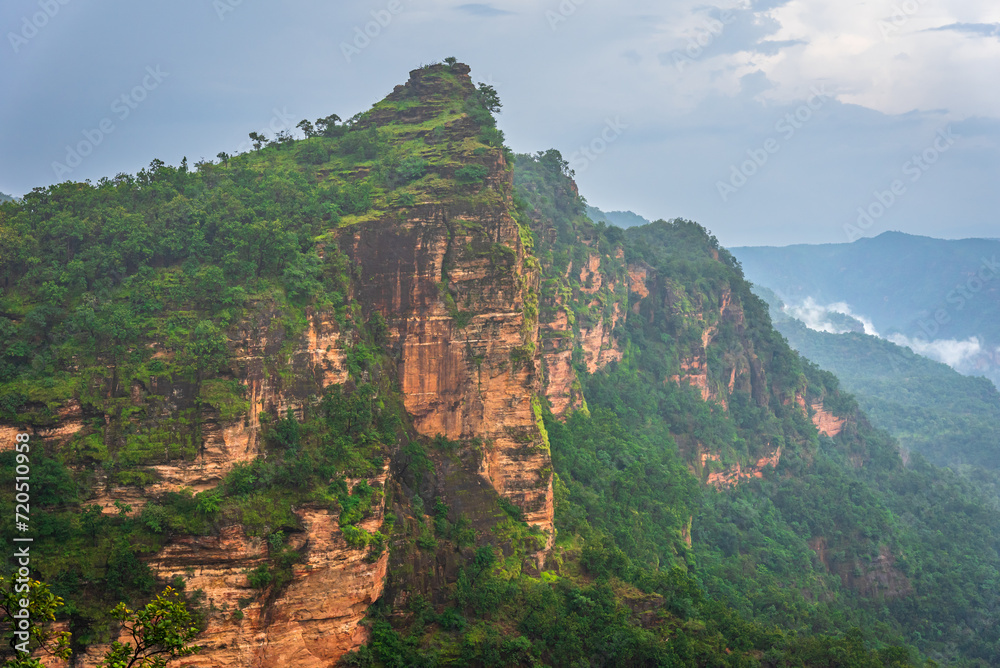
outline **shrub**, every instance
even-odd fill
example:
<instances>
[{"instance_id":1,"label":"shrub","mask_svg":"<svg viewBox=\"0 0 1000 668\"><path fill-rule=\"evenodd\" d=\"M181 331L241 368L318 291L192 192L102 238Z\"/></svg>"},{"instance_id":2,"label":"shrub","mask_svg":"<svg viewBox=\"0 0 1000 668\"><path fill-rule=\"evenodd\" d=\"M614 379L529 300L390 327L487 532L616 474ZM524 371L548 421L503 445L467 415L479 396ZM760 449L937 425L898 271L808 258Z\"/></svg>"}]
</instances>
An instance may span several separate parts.
<instances>
[{"instance_id":1,"label":"shrub","mask_svg":"<svg viewBox=\"0 0 1000 668\"><path fill-rule=\"evenodd\" d=\"M300 164L315 165L323 164L329 160L330 152L329 148L319 141L311 141L309 143L305 141L295 157Z\"/></svg>"},{"instance_id":2,"label":"shrub","mask_svg":"<svg viewBox=\"0 0 1000 668\"><path fill-rule=\"evenodd\" d=\"M265 564L261 564L255 569L247 571L248 582L253 589L264 589L272 582L272 575L267 565Z\"/></svg>"},{"instance_id":3,"label":"shrub","mask_svg":"<svg viewBox=\"0 0 1000 668\"><path fill-rule=\"evenodd\" d=\"M416 180L420 178L425 174L428 164L426 160L416 157L404 159L395 170L394 177L395 184L405 184Z\"/></svg>"},{"instance_id":4,"label":"shrub","mask_svg":"<svg viewBox=\"0 0 1000 668\"><path fill-rule=\"evenodd\" d=\"M488 169L482 165L471 165L458 169L455 173L455 178L459 183L468 185L473 184L481 184L488 173Z\"/></svg>"},{"instance_id":5,"label":"shrub","mask_svg":"<svg viewBox=\"0 0 1000 668\"><path fill-rule=\"evenodd\" d=\"M345 525L341 527L342 535L349 546L356 548L366 548L372 540L373 536L365 530L353 525Z\"/></svg>"}]
</instances>

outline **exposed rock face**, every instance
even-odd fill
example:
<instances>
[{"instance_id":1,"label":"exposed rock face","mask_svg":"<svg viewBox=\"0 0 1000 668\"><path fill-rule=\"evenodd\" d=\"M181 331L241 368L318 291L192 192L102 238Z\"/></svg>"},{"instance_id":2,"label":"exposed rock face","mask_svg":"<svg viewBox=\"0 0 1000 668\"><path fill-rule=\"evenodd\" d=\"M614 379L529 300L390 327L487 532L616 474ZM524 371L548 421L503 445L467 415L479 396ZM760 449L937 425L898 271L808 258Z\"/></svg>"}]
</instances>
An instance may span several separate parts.
<instances>
[{"instance_id":1,"label":"exposed rock face","mask_svg":"<svg viewBox=\"0 0 1000 668\"><path fill-rule=\"evenodd\" d=\"M531 398L540 390L538 381L537 264L528 261L517 222L511 217L513 176L500 150L473 159L488 170L482 186L467 186L468 193L413 207L405 214L345 228L339 236L340 246L361 274L352 295L368 313L379 311L389 324L389 344L398 361L398 372L405 406L419 434L457 439L481 438L487 442L479 473L502 495L523 509L529 522L543 528L554 541L550 453L537 426ZM414 108L432 110L434 90L422 70L414 70L408 83L389 97L428 100ZM474 134L475 128L451 127L452 139Z\"/></svg>"},{"instance_id":2,"label":"exposed rock face","mask_svg":"<svg viewBox=\"0 0 1000 668\"><path fill-rule=\"evenodd\" d=\"M708 348L715 341L721 323L729 321L741 330L744 322L744 315L741 304L733 301L731 291L726 287L721 293L717 313L712 316L710 324L706 323L701 335L701 346L680 360L680 373L669 378L671 382L686 383L698 389L704 401L717 401L724 409L728 409L728 396L737 388L751 391L756 397L766 393L766 388L759 387L764 379L752 372L761 365L752 352L724 360L728 367L725 372L729 379L725 387L712 385L709 380L708 359ZM649 291L645 286L646 270L630 269L631 292ZM695 316L698 321L706 322L705 314L699 312ZM641 277L642 283L638 282Z\"/></svg>"},{"instance_id":3,"label":"exposed rock face","mask_svg":"<svg viewBox=\"0 0 1000 668\"><path fill-rule=\"evenodd\" d=\"M325 668L369 640L367 627L358 625L370 605L382 595L389 555L387 551L372 563L364 550L349 547L342 537L337 517L326 508L304 507L294 510L304 530L289 537L289 545L303 556L294 567L292 582L276 594L253 590L245 573L267 562L268 549L263 539L247 536L240 524L223 527L218 535L182 537L169 544L148 563L158 577L168 581L177 576L185 577L188 591L203 590L209 611L207 629L197 639L201 652L172 662L170 666L209 668L282 668L289 666ZM97 666L107 646L91 646L75 665L84 668ZM384 518L384 501L359 526L370 532L378 531ZM387 469L367 482L374 487L382 487L387 478Z\"/></svg>"},{"instance_id":4,"label":"exposed rock face","mask_svg":"<svg viewBox=\"0 0 1000 668\"><path fill-rule=\"evenodd\" d=\"M623 356L617 341L612 334L614 328L623 316L620 303L616 302L612 306L612 314L610 324L602 319L592 327L581 329L581 336L580 341L588 371L594 373L613 361L620 361Z\"/></svg>"},{"instance_id":5,"label":"exposed rock face","mask_svg":"<svg viewBox=\"0 0 1000 668\"><path fill-rule=\"evenodd\" d=\"M529 521L552 533L552 493L549 455L535 422L531 399L537 388L536 366L537 324L525 317L526 302L537 286L538 273L526 267L517 225L503 206L475 211L434 205L417 207L407 219L390 225L380 222L354 226L344 238L344 251L362 271L354 297L368 309L381 311L390 327L390 346L398 358L398 371L405 405L418 432L431 438L439 434L450 439L484 438L488 441L481 472L498 492L525 510ZM510 250L489 254L499 244Z\"/></svg>"},{"instance_id":6,"label":"exposed rock face","mask_svg":"<svg viewBox=\"0 0 1000 668\"><path fill-rule=\"evenodd\" d=\"M753 478L762 478L764 468L769 467L776 468L780 461L782 448L778 447L774 452L757 460L755 464L743 467L737 462L734 466L722 471L710 472L705 482L719 489L733 487L742 480ZM709 461L718 461L720 456L707 453L702 453L701 458L702 467L706 467Z\"/></svg>"},{"instance_id":7,"label":"exposed rock face","mask_svg":"<svg viewBox=\"0 0 1000 668\"><path fill-rule=\"evenodd\" d=\"M831 437L837 436L843 429L845 423L844 419L833 415L824 409L823 403L818 401L812 404L811 407L813 412L811 418L818 431L822 434Z\"/></svg>"},{"instance_id":8,"label":"exposed rock face","mask_svg":"<svg viewBox=\"0 0 1000 668\"><path fill-rule=\"evenodd\" d=\"M549 322L543 323L540 328L541 355L545 373L544 385L546 398L549 400L552 413L557 416L565 416L572 410L583 408L583 395L572 362L575 338L565 308L560 308Z\"/></svg>"},{"instance_id":9,"label":"exposed rock face","mask_svg":"<svg viewBox=\"0 0 1000 668\"><path fill-rule=\"evenodd\" d=\"M53 427L38 430L31 434L31 439L42 439L59 443L64 443L83 428L83 415L80 402L72 398L57 411L58 421ZM16 442L16 436L20 433L25 433L24 429L12 426L0 424L0 451L13 450Z\"/></svg>"},{"instance_id":10,"label":"exposed rock face","mask_svg":"<svg viewBox=\"0 0 1000 668\"><path fill-rule=\"evenodd\" d=\"M566 282L564 289L592 312L601 315L583 324L577 322L578 328L575 332L569 318L572 308L561 291L546 296L549 312L554 314L541 324L542 344L542 359L545 371L544 390L554 416L564 418L570 411L584 408L586 404L573 364L573 351L577 346L588 373L597 372L608 364L622 359L623 354L613 331L618 324L623 321L628 304L627 296L615 297L617 282L615 274L620 269L624 276L624 251L619 247L613 256L606 256L606 263L598 253L590 252L577 273L574 269L573 261L569 263L561 278ZM571 290L569 286L571 274L580 284Z\"/></svg>"},{"instance_id":11,"label":"exposed rock face","mask_svg":"<svg viewBox=\"0 0 1000 668\"><path fill-rule=\"evenodd\" d=\"M840 577L842 584L855 590L865 597L881 596L889 600L906 596L912 593L913 588L909 580L897 567L895 557L886 546L880 546L878 556L862 563L852 560L837 562L831 559L829 546L825 537L819 536L809 540L808 545L816 554L823 566L830 572Z\"/></svg>"},{"instance_id":12,"label":"exposed rock face","mask_svg":"<svg viewBox=\"0 0 1000 668\"><path fill-rule=\"evenodd\" d=\"M649 296L649 290L646 285L647 271L645 267L638 265L629 265L627 269L629 280L629 288L631 292L637 293L640 299L644 298Z\"/></svg>"},{"instance_id":13,"label":"exposed rock face","mask_svg":"<svg viewBox=\"0 0 1000 668\"><path fill-rule=\"evenodd\" d=\"M404 405L418 434L481 442L468 483L486 484L524 510L527 521L548 532L548 545L538 556L540 561L554 540L551 459L539 423L538 265L525 248L518 223L513 219L512 174L500 149L459 156L462 140L476 135L480 129L465 115L448 122L448 145L458 144L454 158L487 168L483 182L435 192L420 205L335 231L333 240L354 264L352 295L367 316L378 310L389 324L387 344L395 358ZM250 589L245 572L267 560L267 546L235 525L224 527L218 535L179 537L147 562L161 578L185 576L189 590L203 589L210 612L208 629L198 640L204 651L174 663L179 666L269 667L274 666L329 666L367 640L367 628L358 625L370 604L382 595L388 562L387 553L373 563L343 541L336 516L321 507L295 508L303 529L288 539L302 556L291 583L280 592L262 596ZM187 454L152 462L147 469L160 479L143 487L119 487L100 477L89 501L115 513L114 501L129 503L135 512L156 495L187 488L197 492L215 487L236 464L253 460L261 453L261 413L302 416L304 407L329 385L346 382L345 349L349 346L330 313L308 312L305 331L289 334L275 305L253 304L252 317L229 331L233 364L227 379L244 384L243 409L206 406L197 382L152 376L126 389L135 419L109 417L105 446L116 446L125 434L152 428L167 419L194 425ZM451 107L456 98L440 99L439 81L422 68L388 98L421 101L398 110L380 109L360 124L421 123ZM60 446L89 435L79 402L65 405L57 425L40 435ZM607 354L608 332L591 331L598 357ZM470 93L474 90L466 65L449 70ZM382 523L383 507L360 526L374 532ZM103 648L93 647L79 665L96 665ZM441 165L441 178L453 179L456 162L449 160ZM3 448L13 443L17 430L3 426ZM156 349L153 357L170 358L172 351ZM118 387L102 390L110 397L124 394ZM387 473L371 484L385 484ZM275 373L278 359L285 373ZM571 368L567 356L562 374Z\"/></svg>"},{"instance_id":14,"label":"exposed rock face","mask_svg":"<svg viewBox=\"0 0 1000 668\"><path fill-rule=\"evenodd\" d=\"M150 466L160 480L142 489L131 487L115 487L105 478L89 503L101 505L108 514L118 513L113 503L120 501L140 511L148 498L186 488L196 493L216 486L236 464L251 461L260 453L260 412L281 415L290 407L300 418L302 408L309 396L320 394L323 387L344 382L347 378L340 332L327 313L308 313L307 329L288 360L294 373L286 384L278 374L265 371L266 359L278 355L285 340L285 333L270 326L278 314L267 308L256 310L253 319L239 326L236 340L232 341L236 377L244 387L248 411L226 421L212 408L202 410L200 426L201 443L195 458L190 461L179 459ZM194 399L194 387L153 376L146 387L137 383L132 392L133 405L146 405L149 416L168 415L192 407ZM54 429L40 434L42 438L55 439L60 446L83 427L79 402L71 401L66 405L67 418Z\"/></svg>"},{"instance_id":15,"label":"exposed rock face","mask_svg":"<svg viewBox=\"0 0 1000 668\"><path fill-rule=\"evenodd\" d=\"M250 588L245 572L267 561L267 548L261 539L246 536L239 525L223 527L217 536L182 536L151 559L148 564L161 579L185 576L189 590L203 590L210 610L208 629L196 641L204 648L199 654L179 660L171 665L217 667L326 666L367 641L367 629L358 625L369 605L381 596L389 553L368 564L364 551L348 547L341 536L337 520L327 509L303 508L296 511L304 530L292 536L289 543L303 554L303 563L296 565L293 582L265 606L261 594ZM176 459L148 467L160 480L144 488L112 486L105 477L88 503L100 504L107 513L116 513L115 500L131 505L134 513L159 494L189 488L196 492L214 487L238 463L253 460L260 452L260 412L279 414L290 408L299 414L309 395L317 395L323 387L347 380L339 331L327 314L310 312L306 330L288 360L294 373L287 384L279 374L265 372L266 360L278 354L285 341L284 332L271 326L276 314L265 308L255 310L255 319L241 325L233 341L236 378L245 386L249 411L224 421L216 410L206 409L201 416L202 445L193 460ZM136 383L130 396L133 405L146 407L148 416L174 415L192 406L194 386L152 376L146 385ZM60 423L33 435L62 448L84 427L80 403L72 399L59 411ZM93 646L73 664L86 667L98 665L106 647ZM361 526L374 532L382 524L382 506ZM3 427L12 437L1 442L13 444L17 428ZM384 485L385 472L370 484Z\"/></svg>"},{"instance_id":16,"label":"exposed rock face","mask_svg":"<svg viewBox=\"0 0 1000 668\"><path fill-rule=\"evenodd\" d=\"M592 295L599 291L603 282L600 270L601 263L601 259L599 255L592 253L588 257L587 263L581 268L579 277L581 284L581 292Z\"/></svg>"}]
</instances>

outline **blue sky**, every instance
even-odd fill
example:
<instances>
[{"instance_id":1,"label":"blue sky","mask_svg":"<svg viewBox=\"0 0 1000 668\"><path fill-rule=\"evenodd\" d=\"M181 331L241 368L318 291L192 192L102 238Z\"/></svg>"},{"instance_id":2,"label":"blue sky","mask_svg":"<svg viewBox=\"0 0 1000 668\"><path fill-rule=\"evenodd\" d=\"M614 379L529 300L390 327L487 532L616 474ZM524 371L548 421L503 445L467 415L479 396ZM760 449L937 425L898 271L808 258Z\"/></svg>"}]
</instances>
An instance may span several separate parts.
<instances>
[{"instance_id":1,"label":"blue sky","mask_svg":"<svg viewBox=\"0 0 1000 668\"><path fill-rule=\"evenodd\" d=\"M185 156L192 162L241 149L250 130L270 132L335 112L345 119L381 98L418 66L452 56L471 65L473 79L494 84L505 104L499 122L515 152L557 148L575 166L581 193L601 209L631 209L651 219L681 216L699 221L728 245L840 242L893 229L936 237L999 236L1000 114L1000 6L987 0L745 1L718 3L579 0L516 0L479 3L409 0L328 3L302 0L173 0L169 3L80 0L7 0L0 9L0 88L0 191L18 196L38 186L137 171L156 158L175 165Z\"/></svg>"}]
</instances>

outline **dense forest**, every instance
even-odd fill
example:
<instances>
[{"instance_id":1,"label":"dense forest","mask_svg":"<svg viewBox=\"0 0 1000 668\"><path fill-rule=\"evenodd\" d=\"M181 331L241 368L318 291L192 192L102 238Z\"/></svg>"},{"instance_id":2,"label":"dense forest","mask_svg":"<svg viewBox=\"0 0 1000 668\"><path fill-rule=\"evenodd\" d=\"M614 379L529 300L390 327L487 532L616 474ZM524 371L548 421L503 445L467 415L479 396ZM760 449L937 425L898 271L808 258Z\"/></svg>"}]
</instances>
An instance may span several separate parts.
<instances>
[{"instance_id":1,"label":"dense forest","mask_svg":"<svg viewBox=\"0 0 1000 668\"><path fill-rule=\"evenodd\" d=\"M775 319L776 328L787 338L791 346L825 369L835 373L845 387L856 395L860 405L875 424L893 434L905 449L919 452L937 465L994 469L998 466L996 453L1000 443L995 427L1000 417L1000 392L984 377L964 376L941 362L936 362L886 340L858 332L835 334L811 330L800 321L778 312Z\"/></svg>"},{"instance_id":2,"label":"dense forest","mask_svg":"<svg viewBox=\"0 0 1000 668\"><path fill-rule=\"evenodd\" d=\"M40 434L58 428L71 412L82 426L66 440L40 438L32 457L36 576L66 602L58 611L77 653L117 637L116 603L147 604L168 583L178 590L201 630L214 618L239 623L249 605L267 606L300 575L303 553L298 507L316 507L336 516L342 541L371 563L389 554L388 594L367 610L368 642L340 660L353 666L895 666L1000 664L1000 521L977 486L915 453L904 463L897 441L873 425L836 379L791 349L744 277L740 262L698 223L677 219L623 229L591 220L559 151L512 155L493 117L502 107L492 87L472 85L457 63L418 69L414 84L346 122L334 115L299 125L303 136L253 134L254 151L173 167L156 160L137 174L41 188L0 206L0 424ZM518 348L508 363L540 369L533 405L552 460L555 544L536 565L546 539L517 506L489 489L478 506L438 490L469 484L460 467L490 449L482 440L420 436L404 406L387 315L352 299L362 279L347 255L349 232L362 224L401 225L432 201L476 211L501 210L518 225L518 248L495 242L464 248L500 274L520 255L537 282L523 281L539 339ZM209 489L159 491L164 467L202 457L212 428L247 416L252 398L241 379L254 331L267 333L262 376L308 396L300 411L260 411L260 448ZM168 546L193 537L216 537L233 525L265 547L266 559L245 574L252 593L228 610L215 609L181 577L159 582L150 562ZM317 313L326 313L344 345L344 382L326 385L295 365L295 348ZM573 403L558 415L540 385L554 382L546 351L571 350ZM454 301L444 274L439 292L457 331L467 325L473 305ZM113 514L94 503L98 487L125 490ZM816 412L837 416L843 427L832 437L816 430ZM0 478L13 479L17 457L0 453ZM703 357L704 390L683 380ZM607 334L596 353L581 343L596 330ZM2 541L17 534L9 513L0 520ZM385 469L392 480L381 487L364 482ZM0 498L13 508L14 490L4 485Z\"/></svg>"}]
</instances>

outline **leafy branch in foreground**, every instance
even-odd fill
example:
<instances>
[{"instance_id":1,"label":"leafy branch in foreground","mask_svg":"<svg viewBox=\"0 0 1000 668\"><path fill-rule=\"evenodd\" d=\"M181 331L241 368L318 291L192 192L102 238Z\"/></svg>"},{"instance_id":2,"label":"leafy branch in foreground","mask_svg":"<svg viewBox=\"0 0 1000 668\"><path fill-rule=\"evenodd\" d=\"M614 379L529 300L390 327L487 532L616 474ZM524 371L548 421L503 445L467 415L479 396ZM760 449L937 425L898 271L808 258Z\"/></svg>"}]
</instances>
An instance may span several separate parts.
<instances>
[{"instance_id":1,"label":"leafy branch in foreground","mask_svg":"<svg viewBox=\"0 0 1000 668\"><path fill-rule=\"evenodd\" d=\"M191 655L199 651L200 647L187 645L199 633L194 620L185 602L173 588L168 587L141 610L135 611L122 602L111 611L111 615L122 623L122 636L131 637L131 644L114 641L100 665L105 668L165 668L168 658Z\"/></svg>"},{"instance_id":2,"label":"leafy branch in foreground","mask_svg":"<svg viewBox=\"0 0 1000 668\"><path fill-rule=\"evenodd\" d=\"M10 634L9 648L0 646L0 656L7 659L3 664L3 668L43 668L44 664L30 655L39 650L50 656L65 660L71 657L70 632L57 632L47 627L54 620L56 610L63 606L63 599L52 594L46 584L34 579L19 579L14 574L9 579L0 575L0 610L3 614L0 624L4 635ZM19 629L21 620L26 620L26 629ZM27 606L22 606L21 601L28 602Z\"/></svg>"}]
</instances>

